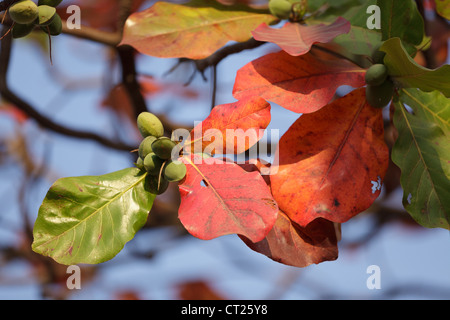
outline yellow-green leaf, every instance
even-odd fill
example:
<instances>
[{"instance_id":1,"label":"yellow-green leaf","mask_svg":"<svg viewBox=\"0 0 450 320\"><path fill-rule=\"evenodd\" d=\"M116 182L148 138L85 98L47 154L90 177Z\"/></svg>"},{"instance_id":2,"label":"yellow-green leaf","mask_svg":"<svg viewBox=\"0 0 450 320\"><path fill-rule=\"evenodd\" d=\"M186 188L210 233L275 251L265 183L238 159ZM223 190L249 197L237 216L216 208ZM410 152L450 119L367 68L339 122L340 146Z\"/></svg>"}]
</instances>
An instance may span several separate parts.
<instances>
[{"instance_id":1,"label":"yellow-green leaf","mask_svg":"<svg viewBox=\"0 0 450 320\"><path fill-rule=\"evenodd\" d=\"M435 0L436 8L437 13L448 20L450 20L450 1L448 0Z\"/></svg>"},{"instance_id":2,"label":"yellow-green leaf","mask_svg":"<svg viewBox=\"0 0 450 320\"><path fill-rule=\"evenodd\" d=\"M408 55L399 38L391 38L383 43L380 50L386 52L384 63L388 68L389 74L394 80L404 87L411 88L418 88L426 92L437 90L443 93L446 97L450 97L450 65L446 65L434 70L423 67L418 64Z\"/></svg>"},{"instance_id":3,"label":"yellow-green leaf","mask_svg":"<svg viewBox=\"0 0 450 320\"><path fill-rule=\"evenodd\" d=\"M183 57L194 59L200 59L205 58L231 41L244 42L252 37L251 31L263 22L270 23L277 21L275 17L265 11L255 10L245 6L226 6L213 1L208 2L195 0L183 5L162 2L157 2L151 7L143 11L132 14L126 21L121 45L129 45L144 54L152 56L168 58Z\"/></svg>"},{"instance_id":4,"label":"yellow-green leaf","mask_svg":"<svg viewBox=\"0 0 450 320\"><path fill-rule=\"evenodd\" d=\"M394 124L398 131L398 138L393 147L392 154L392 160L401 170L401 185L403 189L403 204L405 208L416 221L423 226L431 228L437 227L450 229L450 141L449 129L450 99L445 98L442 94L434 92L430 93L424 93L417 89L402 89L400 93L400 99L395 103ZM413 113L409 113L405 106L412 107Z\"/></svg>"}]
</instances>

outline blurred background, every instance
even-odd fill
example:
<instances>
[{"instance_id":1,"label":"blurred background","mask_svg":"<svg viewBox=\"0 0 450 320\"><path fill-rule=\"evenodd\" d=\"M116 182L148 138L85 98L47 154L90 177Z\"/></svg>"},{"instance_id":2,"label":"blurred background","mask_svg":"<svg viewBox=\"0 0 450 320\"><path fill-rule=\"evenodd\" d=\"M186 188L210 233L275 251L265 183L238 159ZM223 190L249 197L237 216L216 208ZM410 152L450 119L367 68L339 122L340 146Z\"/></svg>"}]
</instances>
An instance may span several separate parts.
<instances>
[{"instance_id":1,"label":"blurred background","mask_svg":"<svg viewBox=\"0 0 450 320\"><path fill-rule=\"evenodd\" d=\"M8 90L14 94L0 99L0 299L329 299L450 299L450 235L448 230L423 228L415 223L403 209L401 202L402 192L398 184L399 171L394 167L390 168L380 197L372 208L343 224L338 259L300 269L279 264L249 249L235 234L208 241L199 240L186 233L177 218L179 200L176 184L155 202L147 223L114 259L98 265L81 265L81 290L68 290L66 284L67 268L31 251L32 229L41 203L51 185L60 177L87 175L100 175L132 166L136 156L125 147L139 145L140 137L135 127L134 101L128 94L123 82L127 71L139 82L147 109L161 117L167 129L190 128L209 114L211 106L235 101L231 94L236 71L250 61L277 48L266 45L226 57L215 69L207 68L203 74L197 72L194 64L188 61L180 64L177 59L159 59L132 53L135 65L124 67L121 54L114 47L68 34L53 37L51 41L51 62L48 38L41 32L35 32L31 36L10 42L6 36L2 41L0 64L5 63L5 49L11 52L6 77ZM83 26L111 33L117 32L119 0L64 0L60 10L63 16L66 6L73 3L80 6ZM423 64L433 68L448 62L450 24L426 9L431 2L419 1L425 13L428 34L433 35L433 45L427 53L416 58ZM271 128L279 129L281 136L299 116L273 104ZM368 269L372 264L380 267L381 288L371 290L367 287ZM153 1L133 1L136 11L152 5ZM392 143L387 128L387 142ZM341 88L339 94L349 88ZM6 72L3 64L0 71Z\"/></svg>"}]
</instances>

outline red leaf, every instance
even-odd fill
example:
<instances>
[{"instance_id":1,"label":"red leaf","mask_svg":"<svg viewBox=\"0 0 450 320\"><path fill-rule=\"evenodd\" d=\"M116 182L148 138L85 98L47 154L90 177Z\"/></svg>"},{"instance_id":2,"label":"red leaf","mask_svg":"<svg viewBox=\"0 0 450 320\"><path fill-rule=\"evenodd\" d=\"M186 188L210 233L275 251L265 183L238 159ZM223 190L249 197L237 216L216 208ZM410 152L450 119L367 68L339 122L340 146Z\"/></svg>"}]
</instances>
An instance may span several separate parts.
<instances>
[{"instance_id":1,"label":"red leaf","mask_svg":"<svg viewBox=\"0 0 450 320\"><path fill-rule=\"evenodd\" d=\"M188 146L196 152L204 152L212 154L222 153L227 154L241 153L253 146L264 135L264 130L269 124L271 119L270 110L270 104L260 97L249 97L236 102L217 106L213 108L209 116L192 130L190 138L185 143L185 151ZM202 150L198 150L198 146L202 146Z\"/></svg>"},{"instance_id":2,"label":"red leaf","mask_svg":"<svg viewBox=\"0 0 450 320\"><path fill-rule=\"evenodd\" d=\"M254 243L243 237L240 237L248 247L255 251L264 255L277 262L301 268L313 264L317 264L322 262L335 260L338 258L337 233L335 225L333 222L320 218L313 221L305 227L301 227L292 222L282 211L279 211L277 220L274 226L264 240Z\"/></svg>"},{"instance_id":3,"label":"red leaf","mask_svg":"<svg viewBox=\"0 0 450 320\"><path fill-rule=\"evenodd\" d=\"M278 104L287 109L299 113L310 113L318 110L330 102L338 86L347 85L360 88L365 85L364 77L365 70L346 60L333 58L330 54L326 57L316 54L316 50L311 50L310 52L298 57L294 57L283 51L268 54L253 61L238 70L233 90L233 96L237 99L254 96L258 96Z\"/></svg>"},{"instance_id":4,"label":"red leaf","mask_svg":"<svg viewBox=\"0 0 450 320\"><path fill-rule=\"evenodd\" d=\"M382 110L373 108L365 101L365 88L355 90L330 104L317 112L301 116L281 138L277 149L279 162L278 171L270 176L272 192L279 206L290 218L301 226L305 226L316 218L321 217L334 222L344 222L369 207L380 193L381 183L387 169L389 160L389 152L384 140Z\"/></svg>"},{"instance_id":5,"label":"red leaf","mask_svg":"<svg viewBox=\"0 0 450 320\"><path fill-rule=\"evenodd\" d=\"M330 221L320 218L316 219L305 227L301 227L292 221L286 214L279 210L277 219L274 226L263 240L255 243L244 237L240 236L244 243L253 250L264 255L277 262L297 267L305 267L313 263L318 263L337 259L338 255L338 250L337 243L340 237L340 229L338 225ZM256 164L244 164L240 166L249 172L267 170L270 165L264 164L261 161L257 160ZM265 181L270 187L270 179ZM270 176L262 176L265 178Z\"/></svg>"},{"instance_id":6,"label":"red leaf","mask_svg":"<svg viewBox=\"0 0 450 320\"><path fill-rule=\"evenodd\" d=\"M179 219L184 226L193 236L206 240L229 234L240 234L254 242L262 240L273 226L277 218L278 208L272 196L268 187L258 172L247 172L236 164L213 158L207 159L214 161L214 165L199 161L201 157L193 155L189 157L185 156L179 159L187 165L187 173L185 178L179 185L181 200L179 211Z\"/></svg>"},{"instance_id":7,"label":"red leaf","mask_svg":"<svg viewBox=\"0 0 450 320\"><path fill-rule=\"evenodd\" d=\"M252 32L255 39L259 41L263 41L272 42L276 44L289 54L295 56L302 55L308 52L313 44L318 42L323 43L329 42L339 35L347 33L350 31L351 25L347 20L339 16L336 21L329 25L322 24L307 26L296 23L285 23L282 28L277 29L269 27L266 23L262 24Z\"/></svg>"}]
</instances>

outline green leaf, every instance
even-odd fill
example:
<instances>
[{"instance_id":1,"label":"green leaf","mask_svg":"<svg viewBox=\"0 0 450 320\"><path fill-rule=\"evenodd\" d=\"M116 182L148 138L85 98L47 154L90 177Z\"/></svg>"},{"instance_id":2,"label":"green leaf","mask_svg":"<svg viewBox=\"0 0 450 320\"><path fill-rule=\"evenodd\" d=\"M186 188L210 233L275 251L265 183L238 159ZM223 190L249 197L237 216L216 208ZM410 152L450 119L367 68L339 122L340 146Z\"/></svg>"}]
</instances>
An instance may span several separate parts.
<instances>
[{"instance_id":1,"label":"green leaf","mask_svg":"<svg viewBox=\"0 0 450 320\"><path fill-rule=\"evenodd\" d=\"M392 154L392 160L401 170L401 183L403 190L403 204L405 208L416 221L424 227L433 228L437 227L450 229L450 136L449 124L450 100L436 92L426 93L416 89L401 89L400 98L395 104L394 124L398 131L398 138L393 147ZM404 105L407 105L413 109L413 114L409 113Z\"/></svg>"},{"instance_id":2,"label":"green leaf","mask_svg":"<svg viewBox=\"0 0 450 320\"><path fill-rule=\"evenodd\" d=\"M418 64L408 55L399 38L393 38L384 42L380 49L386 53L384 60L384 64L388 67L389 74L392 79L404 87L411 88L418 88L426 92L437 90L443 93L446 97L450 97L450 65L445 65L437 69L432 70L423 67Z\"/></svg>"},{"instance_id":3,"label":"green leaf","mask_svg":"<svg viewBox=\"0 0 450 320\"><path fill-rule=\"evenodd\" d=\"M354 54L361 55L371 56L375 50L381 43L381 34L374 30L370 30L365 27L354 26L352 25L350 32L346 34L341 35L335 38L334 42L338 43L349 51Z\"/></svg>"},{"instance_id":4,"label":"green leaf","mask_svg":"<svg viewBox=\"0 0 450 320\"><path fill-rule=\"evenodd\" d=\"M146 222L148 214L153 204L155 196L146 190L145 180L146 175L136 168L128 168L119 171L99 176L68 177L57 180L49 190L40 208L33 232L34 238L32 248L35 252L52 258L59 263L68 265L82 263L95 264L103 262L113 258Z\"/></svg>"},{"instance_id":5,"label":"green leaf","mask_svg":"<svg viewBox=\"0 0 450 320\"><path fill-rule=\"evenodd\" d=\"M231 41L244 42L252 37L251 31L262 23L272 23L278 19L266 11L252 9L248 6L238 5L228 6L219 4L215 1L206 1L194 0L183 5L164 2L156 2L151 8L132 14L126 22L122 41L120 45L130 45L140 52L152 56L169 58L180 57L195 59L201 59L207 57Z\"/></svg>"},{"instance_id":6,"label":"green leaf","mask_svg":"<svg viewBox=\"0 0 450 320\"><path fill-rule=\"evenodd\" d=\"M437 13L448 20L450 20L450 1L448 0L437 0L435 1L436 5L436 9Z\"/></svg>"},{"instance_id":7,"label":"green leaf","mask_svg":"<svg viewBox=\"0 0 450 320\"><path fill-rule=\"evenodd\" d=\"M375 49L379 47L381 43L381 32L375 29L371 30L367 28L367 19L369 16L366 11L368 6L376 4L376 0L367 0L364 4L360 4L359 1L352 1L352 3L347 3L339 8L335 2L329 3L331 7L316 19L308 19L308 23L315 23L331 22L340 16L349 21L352 25L349 33L340 35L333 40L353 54L371 56Z\"/></svg>"},{"instance_id":8,"label":"green leaf","mask_svg":"<svg viewBox=\"0 0 450 320\"><path fill-rule=\"evenodd\" d=\"M406 44L419 45L422 41L424 34L424 22L420 13L414 0L378 0L376 4L380 7L381 15L381 23L382 41L387 40L391 38L398 37Z\"/></svg>"}]
</instances>

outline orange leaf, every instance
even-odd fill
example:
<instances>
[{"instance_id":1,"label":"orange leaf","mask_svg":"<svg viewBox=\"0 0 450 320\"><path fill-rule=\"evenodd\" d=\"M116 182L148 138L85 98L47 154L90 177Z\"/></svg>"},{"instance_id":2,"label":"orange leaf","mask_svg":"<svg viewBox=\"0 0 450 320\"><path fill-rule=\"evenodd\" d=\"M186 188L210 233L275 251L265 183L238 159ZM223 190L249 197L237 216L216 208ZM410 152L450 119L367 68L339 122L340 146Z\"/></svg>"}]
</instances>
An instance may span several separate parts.
<instances>
[{"instance_id":1,"label":"orange leaf","mask_svg":"<svg viewBox=\"0 0 450 320\"><path fill-rule=\"evenodd\" d=\"M326 106L317 112L301 116L281 138L277 149L279 162L278 171L270 176L272 192L279 206L290 218L301 226L305 226L316 218L321 217L334 222L344 222L369 207L379 195L382 181L388 166L389 158L388 148L384 141L383 119L381 109L372 108L365 100L365 88L356 90Z\"/></svg>"},{"instance_id":2,"label":"orange leaf","mask_svg":"<svg viewBox=\"0 0 450 320\"><path fill-rule=\"evenodd\" d=\"M233 96L237 99L253 96L258 96L278 104L287 109L299 113L310 113L318 110L330 102L339 86L346 85L360 87L365 85L364 77L365 70L346 60L340 59L333 59L331 55L325 59L322 54L317 56L312 49L309 53L296 57L282 51L268 54L253 61L238 70L233 90Z\"/></svg>"},{"instance_id":3,"label":"orange leaf","mask_svg":"<svg viewBox=\"0 0 450 320\"><path fill-rule=\"evenodd\" d=\"M264 135L264 130L269 124L271 119L270 110L270 104L260 97L249 97L233 103L219 105L213 108L209 116L192 130L190 138L184 144L197 152L204 152L212 154L222 153L223 154L238 154L247 150L257 142ZM203 148L199 151L197 145Z\"/></svg>"}]
</instances>

